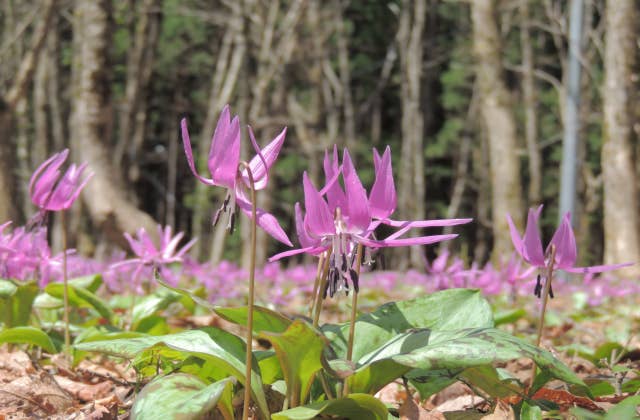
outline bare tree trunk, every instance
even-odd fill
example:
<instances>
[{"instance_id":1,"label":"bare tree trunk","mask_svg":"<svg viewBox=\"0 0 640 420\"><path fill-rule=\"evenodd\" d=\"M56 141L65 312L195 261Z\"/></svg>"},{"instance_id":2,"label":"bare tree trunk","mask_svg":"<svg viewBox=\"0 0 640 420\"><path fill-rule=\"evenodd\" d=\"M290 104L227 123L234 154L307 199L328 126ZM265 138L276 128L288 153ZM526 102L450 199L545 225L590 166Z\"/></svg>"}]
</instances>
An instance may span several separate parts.
<instances>
[{"instance_id":1,"label":"bare tree trunk","mask_svg":"<svg viewBox=\"0 0 640 420\"><path fill-rule=\"evenodd\" d=\"M604 64L605 68L605 76L603 93L604 111L604 144L602 149L601 162L603 170L604 200L604 229L605 251L604 259L606 263L635 262L640 259L640 251L638 201L632 144L633 136L632 100L631 93L637 89L637 82L634 83L632 71L637 48L636 43L638 34L636 30L637 20L636 3L632 0L608 0L606 4L606 32ZM640 270L636 266L626 270L627 275L637 275Z\"/></svg>"},{"instance_id":2,"label":"bare tree trunk","mask_svg":"<svg viewBox=\"0 0 640 420\"><path fill-rule=\"evenodd\" d=\"M530 205L535 205L541 202L542 182L542 161L540 151L538 147L537 106L537 102L535 94L533 51L530 34L531 23L529 9L529 4L530 0L521 0L520 9L520 17L522 22L520 30L521 38L523 77L522 81L523 89L523 98L525 114L525 137L528 154L529 183L528 194L528 201Z\"/></svg>"},{"instance_id":3,"label":"bare tree trunk","mask_svg":"<svg viewBox=\"0 0 640 420\"><path fill-rule=\"evenodd\" d=\"M130 165L127 175L129 181L136 181L140 175L140 170L137 163L139 152L143 145L147 112L146 98L155 58L155 53L160 31L162 4L160 0L144 0L140 6L133 36L133 45L127 61L127 75L124 99L122 103L118 141L113 156L113 162L116 168L121 167L123 155L127 151L127 161Z\"/></svg>"},{"instance_id":4,"label":"bare tree trunk","mask_svg":"<svg viewBox=\"0 0 640 420\"><path fill-rule=\"evenodd\" d=\"M12 138L13 117L19 103L25 96L29 85L32 80L39 55L51 23L56 7L56 0L48 0L43 4L42 17L32 36L30 48L22 58L13 81L6 94L0 97L0 223L7 220L12 220L19 222L19 206L16 199L18 189L14 182L15 178L14 174L16 157L15 145Z\"/></svg>"},{"instance_id":5,"label":"bare tree trunk","mask_svg":"<svg viewBox=\"0 0 640 420\"><path fill-rule=\"evenodd\" d=\"M501 41L496 20L495 5L493 0L476 0L471 3L473 30L473 44L477 65L477 76L481 105L480 105L489 146L491 184L492 188L492 219L494 239L492 257L496 262L500 256L507 255L513 251L506 217L507 213L511 215L519 228L523 226L523 204L520 175L520 163L516 151L516 130L511 99L503 78L502 60L500 47Z\"/></svg>"},{"instance_id":6,"label":"bare tree trunk","mask_svg":"<svg viewBox=\"0 0 640 420\"><path fill-rule=\"evenodd\" d=\"M342 87L342 100L344 116L344 135L346 139L346 146L352 148L357 142L355 127L355 115L353 101L351 91L351 76L349 58L348 34L344 23L343 6L339 0L334 0L334 6L336 9L336 30L338 54L338 60L340 80Z\"/></svg>"},{"instance_id":7,"label":"bare tree trunk","mask_svg":"<svg viewBox=\"0 0 640 420\"><path fill-rule=\"evenodd\" d=\"M138 227L144 227L152 236L156 232L154 220L150 216L133 206L127 197L121 175L113 168L108 147L112 123L109 86L109 67L108 62L111 31L111 2L107 0L76 0L74 15L74 38L73 81L73 111L71 127L71 138L78 160L86 161L95 175L83 191L83 198L89 211L93 223L104 231L108 238L115 242L124 243L122 233L135 231Z\"/></svg>"},{"instance_id":8,"label":"bare tree trunk","mask_svg":"<svg viewBox=\"0 0 640 420\"><path fill-rule=\"evenodd\" d=\"M403 0L400 15L400 22L397 36L401 73L402 121L402 139L401 160L403 164L403 169L400 173L398 197L398 206L400 217L408 219L423 219L425 214L424 204L425 198L424 173L424 150L423 146L424 124L423 113L421 109L422 67L422 39L425 26L426 8L426 0L411 1ZM401 253L399 264L401 269L406 268L409 263L414 267L420 267L424 265L421 247L411 247L409 253L409 262L405 253Z\"/></svg>"}]
</instances>

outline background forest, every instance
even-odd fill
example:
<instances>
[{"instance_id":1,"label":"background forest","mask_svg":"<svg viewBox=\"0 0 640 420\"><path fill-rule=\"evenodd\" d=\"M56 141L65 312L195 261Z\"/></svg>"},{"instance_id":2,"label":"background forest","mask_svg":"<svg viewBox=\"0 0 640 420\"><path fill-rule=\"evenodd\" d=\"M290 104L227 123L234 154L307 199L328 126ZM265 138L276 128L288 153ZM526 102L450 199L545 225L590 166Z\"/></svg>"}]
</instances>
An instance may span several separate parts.
<instances>
[{"instance_id":1,"label":"background forest","mask_svg":"<svg viewBox=\"0 0 640 420\"><path fill-rule=\"evenodd\" d=\"M476 222L459 229L462 239L451 243L464 258L481 262L512 254L505 213L510 213L522 231L527 207L546 204L542 229L549 235L557 222L568 71L569 1L541 0L393 0L389 1L339 0L117 0L3 0L0 14L0 219L24 223L34 212L28 193L28 179L35 168L51 154L69 146L74 161L88 163L96 175L83 192L83 204L72 209L73 246L85 254L108 255L115 245L126 246L122 234L143 226L155 233L155 223L167 224L200 238L192 253L201 260L246 260L242 247L249 230L244 217L238 232L225 239L225 229L210 229L212 213L224 197L191 177L177 128L181 117L186 116L203 170L216 120L225 103L254 129L258 142L264 145L285 126L289 127L283 153L273 169L268 193L260 195L260 206L274 212L287 231L293 232L293 202L302 200L301 175L306 168L317 186L322 180L322 155L334 144L349 147L366 185L372 185L371 148L391 145L398 188L398 219L473 217ZM638 80L638 2L631 0L585 0L582 18L577 201L574 221L582 264L640 261L637 188ZM424 267L423 248L415 247L390 257L391 268ZM258 262L282 249L261 232ZM60 227L54 216L50 219L52 239L60 250Z\"/></svg>"}]
</instances>

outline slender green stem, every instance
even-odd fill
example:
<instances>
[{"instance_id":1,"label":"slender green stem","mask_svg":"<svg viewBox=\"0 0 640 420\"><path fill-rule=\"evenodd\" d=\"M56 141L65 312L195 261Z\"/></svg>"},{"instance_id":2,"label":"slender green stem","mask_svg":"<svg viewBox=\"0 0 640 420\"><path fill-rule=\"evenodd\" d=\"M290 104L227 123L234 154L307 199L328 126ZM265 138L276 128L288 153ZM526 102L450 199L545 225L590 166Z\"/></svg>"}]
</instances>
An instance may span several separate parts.
<instances>
[{"instance_id":1,"label":"slender green stem","mask_svg":"<svg viewBox=\"0 0 640 420\"><path fill-rule=\"evenodd\" d=\"M550 247L549 251L547 271L547 276L542 294L542 303L539 320L536 342L536 347L540 347L540 343L541 343L544 325L546 310L547 305L552 283L556 252L556 247L552 244ZM533 385L536 374L536 364L534 363L532 368L531 381L531 385Z\"/></svg>"},{"instance_id":2,"label":"slender green stem","mask_svg":"<svg viewBox=\"0 0 640 420\"><path fill-rule=\"evenodd\" d=\"M316 277L314 282L314 286L312 294L312 301L309 310L309 317L311 318L313 315L313 311L315 307L317 296L319 292L319 286L321 281L321 277L323 272L323 267L324 263L325 255L326 254L322 253L319 258L318 263Z\"/></svg>"},{"instance_id":3,"label":"slender green stem","mask_svg":"<svg viewBox=\"0 0 640 420\"><path fill-rule=\"evenodd\" d=\"M248 311L247 319L246 352L246 357L245 362L246 366L245 377L245 384L243 408L243 420L247 420L249 416L249 409L251 397L252 354L253 332L254 298L256 256L257 238L257 211L256 192L254 178L249 164L245 162L240 163L247 171L250 185L252 208L251 233L251 248L249 278Z\"/></svg>"},{"instance_id":4,"label":"slender green stem","mask_svg":"<svg viewBox=\"0 0 640 420\"><path fill-rule=\"evenodd\" d=\"M324 266L323 265L322 275L320 279L319 286L316 296L314 304L314 310L313 325L316 329L319 324L319 318L322 307L323 295L326 285L329 268L330 256L333 248L329 248L325 253Z\"/></svg>"},{"instance_id":5,"label":"slender green stem","mask_svg":"<svg viewBox=\"0 0 640 420\"><path fill-rule=\"evenodd\" d=\"M352 304L350 322L348 341L347 354L347 360L352 361L354 339L355 335L355 327L357 312L357 302L358 294L354 288L352 298ZM362 260L363 248L362 244L358 244L356 256L356 262L355 271L358 278L360 274ZM349 394L348 383L345 378L343 392L343 397Z\"/></svg>"},{"instance_id":6,"label":"slender green stem","mask_svg":"<svg viewBox=\"0 0 640 420\"><path fill-rule=\"evenodd\" d=\"M59 212L61 219L62 239L63 257L62 261L63 281L63 314L64 330L65 350L65 354L69 363L71 360L70 333L69 311L70 311L69 305L68 286L67 263L67 227L65 211L64 210Z\"/></svg>"}]
</instances>

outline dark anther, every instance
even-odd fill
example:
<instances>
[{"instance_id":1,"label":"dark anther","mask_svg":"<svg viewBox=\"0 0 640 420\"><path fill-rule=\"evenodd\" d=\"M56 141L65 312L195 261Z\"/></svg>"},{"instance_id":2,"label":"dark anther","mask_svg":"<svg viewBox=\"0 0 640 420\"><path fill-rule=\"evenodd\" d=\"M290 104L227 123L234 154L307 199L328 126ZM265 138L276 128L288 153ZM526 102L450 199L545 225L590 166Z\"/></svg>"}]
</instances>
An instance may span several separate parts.
<instances>
[{"instance_id":1,"label":"dark anther","mask_svg":"<svg viewBox=\"0 0 640 420\"><path fill-rule=\"evenodd\" d=\"M549 294L550 298L554 299L552 298L554 298L553 288L552 290L552 285L550 284L549 290Z\"/></svg>"},{"instance_id":2,"label":"dark anther","mask_svg":"<svg viewBox=\"0 0 640 420\"><path fill-rule=\"evenodd\" d=\"M542 287L541 280L541 276L538 274L537 276L536 283L534 291L534 295L539 298L541 298Z\"/></svg>"},{"instance_id":3,"label":"dark anther","mask_svg":"<svg viewBox=\"0 0 640 420\"><path fill-rule=\"evenodd\" d=\"M229 226L229 230L231 234L233 234L235 226L235 211L232 211L230 215Z\"/></svg>"},{"instance_id":4,"label":"dark anther","mask_svg":"<svg viewBox=\"0 0 640 420\"><path fill-rule=\"evenodd\" d=\"M357 272L353 269L350 269L350 274L354 289L356 293L359 293L359 276Z\"/></svg>"}]
</instances>

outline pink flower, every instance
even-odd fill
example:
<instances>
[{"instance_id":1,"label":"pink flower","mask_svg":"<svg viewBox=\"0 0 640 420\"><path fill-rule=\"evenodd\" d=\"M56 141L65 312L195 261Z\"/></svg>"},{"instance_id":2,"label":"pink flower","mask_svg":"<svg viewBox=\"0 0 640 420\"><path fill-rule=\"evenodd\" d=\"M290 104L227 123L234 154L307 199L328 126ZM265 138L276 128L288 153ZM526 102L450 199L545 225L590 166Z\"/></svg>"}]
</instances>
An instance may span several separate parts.
<instances>
[{"instance_id":1,"label":"pink flower","mask_svg":"<svg viewBox=\"0 0 640 420\"><path fill-rule=\"evenodd\" d=\"M529 209L527 224L523 238L520 236L510 215L507 215L512 240L515 250L531 265L542 268L548 267L552 263L549 259L551 247L555 246L555 257L553 264L553 269L561 269L568 272L585 274L590 273L599 273L613 270L632 265L634 263L628 263L582 267L575 267L577 256L577 248L574 234L571 225L571 216L568 211L564 216L560 224L549 243L544 253L541 239L538 230L538 222L543 206L541 205L536 209Z\"/></svg>"},{"instance_id":2,"label":"pink flower","mask_svg":"<svg viewBox=\"0 0 640 420\"><path fill-rule=\"evenodd\" d=\"M332 297L336 290L347 289L350 282L358 292L358 280L353 267L355 256L354 252L358 244L371 248L393 247L431 244L456 237L456 234L442 235L429 235L407 238L400 238L412 228L451 226L466 223L472 219L453 219L410 221L397 221L388 218L395 209L397 201L391 165L390 149L387 147L382 157L374 149L375 181L368 195L359 178L348 151L344 150L342 167L338 165L337 150L334 146L333 159L325 154L324 167L327 184L321 191L316 190L305 171L303 179L306 215L302 212L299 203L295 205L296 228L301 248L284 252L271 257L270 261L301 253L319 254L331 248L329 276L329 292ZM396 232L383 239L375 239L374 230L382 224L398 228ZM337 180L340 174L342 175L344 191Z\"/></svg>"},{"instance_id":3,"label":"pink flower","mask_svg":"<svg viewBox=\"0 0 640 420\"><path fill-rule=\"evenodd\" d=\"M62 176L60 170L68 155L70 150L66 149L61 152L55 154L44 162L33 174L30 180L29 189L32 202L43 211L58 211L70 208L79 195L81 191L92 176L92 171L82 176L88 164L85 163L78 166L71 164Z\"/></svg>"},{"instance_id":4,"label":"pink flower","mask_svg":"<svg viewBox=\"0 0 640 420\"><path fill-rule=\"evenodd\" d=\"M184 149L190 169L199 181L207 185L225 187L228 191L222 207L215 213L214 224L216 224L222 212L229 213L228 229L233 230L236 203L244 213L251 217L252 204L247 196L246 190L250 187L249 175L246 169L239 170L240 156L240 124L237 116L231 119L228 105L222 110L212 140L208 160L208 168L212 178L202 177L196 170L186 119L181 120L181 126ZM281 131L270 143L261 150L258 146L252 131L249 126L250 139L257 154L249 163L249 167L253 176L256 190L264 189L267 185L269 169L275 162L284 141L286 133L286 128ZM275 217L262 209L257 209L257 224L268 233L280 242L292 246L291 242L280 226Z\"/></svg>"}]
</instances>

